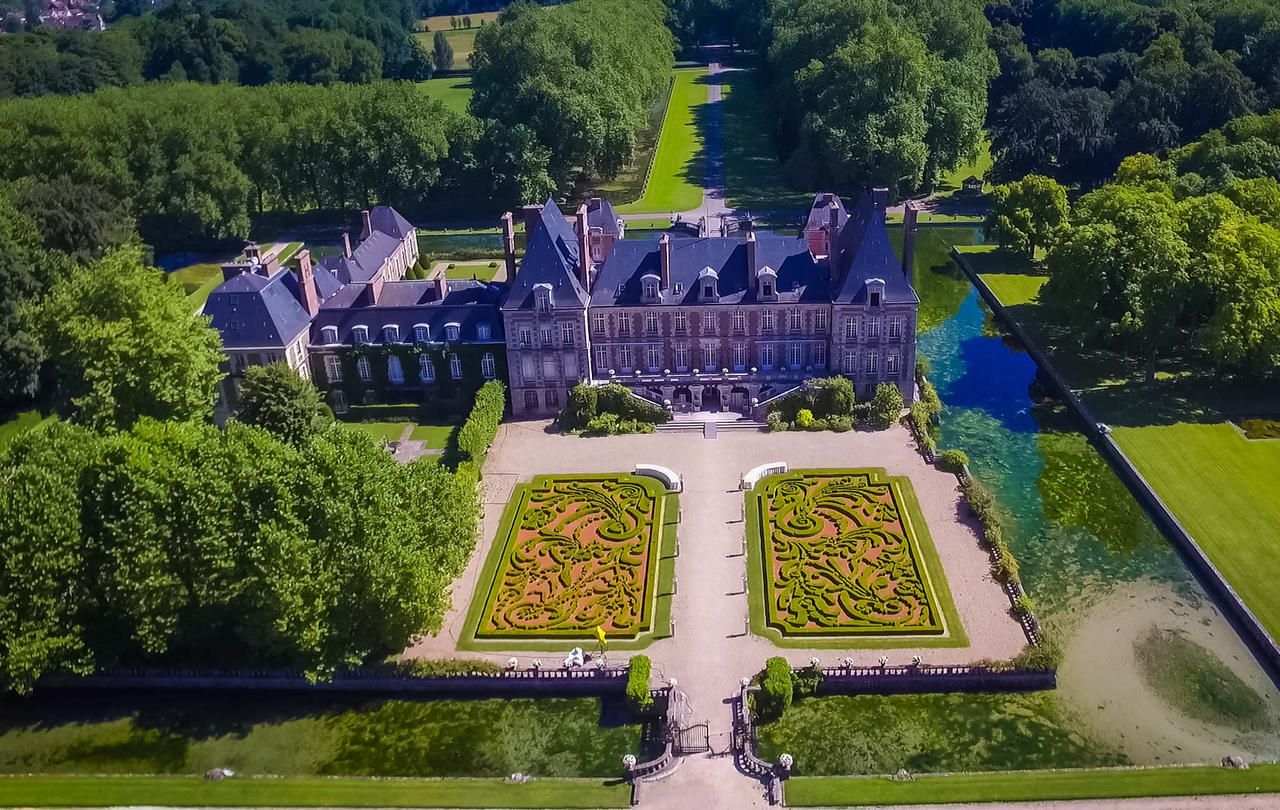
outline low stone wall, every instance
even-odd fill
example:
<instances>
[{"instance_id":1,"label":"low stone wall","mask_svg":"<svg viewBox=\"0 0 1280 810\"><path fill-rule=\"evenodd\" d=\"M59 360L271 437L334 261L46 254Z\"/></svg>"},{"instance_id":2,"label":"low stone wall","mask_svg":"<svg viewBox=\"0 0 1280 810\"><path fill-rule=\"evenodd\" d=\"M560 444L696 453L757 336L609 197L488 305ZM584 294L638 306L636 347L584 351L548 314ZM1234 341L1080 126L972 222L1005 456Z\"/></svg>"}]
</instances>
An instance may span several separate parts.
<instances>
[{"instance_id":1,"label":"low stone wall","mask_svg":"<svg viewBox=\"0 0 1280 810\"><path fill-rule=\"evenodd\" d=\"M576 696L589 697L621 696L625 692L627 668L608 669L542 670L522 670L437 677L420 677L374 669L344 671L328 681L309 682L301 672L133 669L111 671L83 677L53 677L41 679L36 688L43 691L62 690L144 689L159 690L214 690L396 694L415 694L466 697Z\"/></svg>"},{"instance_id":2,"label":"low stone wall","mask_svg":"<svg viewBox=\"0 0 1280 810\"><path fill-rule=\"evenodd\" d=\"M1089 438L1179 554L1200 583L1214 600L1273 682L1280 688L1280 647L1158 495L1111 437L1109 428L1095 419L1087 407L1052 364L1047 356L1013 317L958 250L953 248L951 254L987 304L1029 353L1042 373L1081 424L1083 433Z\"/></svg>"},{"instance_id":3,"label":"low stone wall","mask_svg":"<svg viewBox=\"0 0 1280 810\"><path fill-rule=\"evenodd\" d=\"M1056 671L1050 670L976 666L920 666L841 668L822 668L823 677L816 692L820 695L847 695L870 694L880 695L973 692L996 692L1001 693L1051 690L1056 688Z\"/></svg>"}]
</instances>

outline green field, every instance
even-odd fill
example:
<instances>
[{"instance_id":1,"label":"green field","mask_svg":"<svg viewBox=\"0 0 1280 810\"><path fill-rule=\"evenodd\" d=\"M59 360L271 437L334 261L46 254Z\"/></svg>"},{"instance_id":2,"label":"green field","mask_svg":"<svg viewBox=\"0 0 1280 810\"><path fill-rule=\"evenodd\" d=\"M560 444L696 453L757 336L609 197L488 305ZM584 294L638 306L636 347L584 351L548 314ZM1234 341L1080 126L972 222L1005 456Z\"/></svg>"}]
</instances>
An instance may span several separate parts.
<instances>
[{"instance_id":1,"label":"green field","mask_svg":"<svg viewBox=\"0 0 1280 810\"><path fill-rule=\"evenodd\" d=\"M197 777L43 776L0 778L0 805L29 807L188 806L261 807L345 807L566 808L629 807L630 787L615 780L590 780L536 779L521 786L498 780L364 780L321 778L299 779L252 779L234 778L215 783Z\"/></svg>"},{"instance_id":2,"label":"green field","mask_svg":"<svg viewBox=\"0 0 1280 810\"><path fill-rule=\"evenodd\" d=\"M201 263L188 266L168 273L166 277L169 283L181 285L185 294L191 302L193 309L199 310L204 304L213 290L222 282L221 265L214 263Z\"/></svg>"},{"instance_id":3,"label":"green field","mask_svg":"<svg viewBox=\"0 0 1280 810\"><path fill-rule=\"evenodd\" d=\"M478 15L473 15L473 28L452 30L447 27L447 19L443 31L446 38L453 50L454 59L449 69L463 71L470 69L469 58L474 49L475 38L479 28L474 19ZM417 32L413 35L418 41L423 49L429 54L433 53L435 31Z\"/></svg>"},{"instance_id":4,"label":"green field","mask_svg":"<svg viewBox=\"0 0 1280 810\"><path fill-rule=\"evenodd\" d=\"M1027 272L1016 257L987 247L961 249L962 254L1038 345L1045 349L1073 388L1079 390L1097 418L1113 427L1113 438L1274 638L1280 638L1280 600L1272 584L1280 577L1280 548L1273 541L1280 533L1280 442L1246 439L1229 420L1234 417L1275 413L1277 392L1272 388L1217 381L1205 370L1169 365L1152 384L1142 380L1141 360L1082 345L1073 333L1047 320L1037 295L1044 278Z\"/></svg>"},{"instance_id":5,"label":"green field","mask_svg":"<svg viewBox=\"0 0 1280 810\"><path fill-rule=\"evenodd\" d=\"M959 190L963 181L970 176L985 177L992 165L993 161L990 151L991 145L989 140L984 137L979 145L977 153L974 159L963 163L955 169L944 174L940 181L937 193L943 195L951 194Z\"/></svg>"},{"instance_id":6,"label":"green field","mask_svg":"<svg viewBox=\"0 0 1280 810\"><path fill-rule=\"evenodd\" d=\"M454 112L461 113L467 113L472 93L471 79L467 77L448 77L432 79L418 83L419 87L430 97L441 102L448 109Z\"/></svg>"},{"instance_id":7,"label":"green field","mask_svg":"<svg viewBox=\"0 0 1280 810\"><path fill-rule=\"evenodd\" d=\"M770 114L764 93L755 73L750 71L728 71L720 74L723 91L724 160L726 201L731 207L757 211L790 209L807 210L814 194L793 188L784 181L771 137Z\"/></svg>"},{"instance_id":8,"label":"green field","mask_svg":"<svg viewBox=\"0 0 1280 810\"><path fill-rule=\"evenodd\" d=\"M1255 765L1248 770L1230 770L1219 767L1198 767L1104 770L979 773L921 777L909 782L898 782L882 777L835 777L793 778L785 783L786 805L800 807L855 805L866 806L1011 801L1033 801L1269 793L1280 791L1280 765Z\"/></svg>"},{"instance_id":9,"label":"green field","mask_svg":"<svg viewBox=\"0 0 1280 810\"><path fill-rule=\"evenodd\" d=\"M648 182L640 199L617 207L618 213L665 213L691 210L701 205L703 176L703 142L699 123L708 99L705 68L680 69L674 72L674 83L662 125L661 134L648 174Z\"/></svg>"},{"instance_id":10,"label":"green field","mask_svg":"<svg viewBox=\"0 0 1280 810\"><path fill-rule=\"evenodd\" d=\"M54 418L42 416L37 410L28 410L13 415L5 421L0 423L0 450L2 450L19 435Z\"/></svg>"}]
</instances>

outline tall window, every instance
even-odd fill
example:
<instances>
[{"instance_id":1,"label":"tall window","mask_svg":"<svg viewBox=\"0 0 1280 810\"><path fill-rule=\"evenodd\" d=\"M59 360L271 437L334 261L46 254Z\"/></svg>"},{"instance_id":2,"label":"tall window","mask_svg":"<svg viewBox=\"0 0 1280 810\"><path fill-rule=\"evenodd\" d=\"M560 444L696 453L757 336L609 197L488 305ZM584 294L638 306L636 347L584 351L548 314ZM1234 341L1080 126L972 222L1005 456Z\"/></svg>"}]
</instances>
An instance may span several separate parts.
<instances>
[{"instance_id":1,"label":"tall window","mask_svg":"<svg viewBox=\"0 0 1280 810\"><path fill-rule=\"evenodd\" d=\"M618 330L619 337L631 337L632 329L631 318L625 314L619 317Z\"/></svg>"},{"instance_id":2,"label":"tall window","mask_svg":"<svg viewBox=\"0 0 1280 810\"><path fill-rule=\"evenodd\" d=\"M334 383L342 381L342 364L340 357L333 355L326 355L324 360L325 364L326 376L330 383Z\"/></svg>"},{"instance_id":3,"label":"tall window","mask_svg":"<svg viewBox=\"0 0 1280 810\"><path fill-rule=\"evenodd\" d=\"M652 345L647 347L646 354L647 368L651 371L658 371L661 365L661 350L659 346Z\"/></svg>"},{"instance_id":4,"label":"tall window","mask_svg":"<svg viewBox=\"0 0 1280 810\"><path fill-rule=\"evenodd\" d=\"M414 326L414 338L416 343L427 343L430 339L430 330L428 325L423 324L419 324Z\"/></svg>"},{"instance_id":5,"label":"tall window","mask_svg":"<svg viewBox=\"0 0 1280 810\"><path fill-rule=\"evenodd\" d=\"M687 371L689 367L689 345L682 343L674 345L675 365L677 371Z\"/></svg>"},{"instance_id":6,"label":"tall window","mask_svg":"<svg viewBox=\"0 0 1280 810\"><path fill-rule=\"evenodd\" d=\"M545 347L550 347L553 345L554 331L551 325L543 325L540 330L540 346Z\"/></svg>"},{"instance_id":7,"label":"tall window","mask_svg":"<svg viewBox=\"0 0 1280 810\"><path fill-rule=\"evenodd\" d=\"M899 355L895 352L886 355L886 372L891 375L896 375L899 369Z\"/></svg>"},{"instance_id":8,"label":"tall window","mask_svg":"<svg viewBox=\"0 0 1280 810\"><path fill-rule=\"evenodd\" d=\"M598 345L593 347L593 351L594 365L597 371L606 371L608 368L608 351L607 347Z\"/></svg>"},{"instance_id":9,"label":"tall window","mask_svg":"<svg viewBox=\"0 0 1280 810\"><path fill-rule=\"evenodd\" d=\"M646 280L644 283L644 290L643 294L646 299L656 299L658 296L658 285L656 281L652 280Z\"/></svg>"},{"instance_id":10,"label":"tall window","mask_svg":"<svg viewBox=\"0 0 1280 810\"><path fill-rule=\"evenodd\" d=\"M843 369L846 374L852 375L856 375L858 369L857 364L857 351L849 350L844 351Z\"/></svg>"},{"instance_id":11,"label":"tall window","mask_svg":"<svg viewBox=\"0 0 1280 810\"><path fill-rule=\"evenodd\" d=\"M703 358L703 371L715 371L717 364L717 356L716 347L711 345L704 345L702 350Z\"/></svg>"},{"instance_id":12,"label":"tall window","mask_svg":"<svg viewBox=\"0 0 1280 810\"><path fill-rule=\"evenodd\" d=\"M789 365L794 369L800 368L803 363L803 344L799 343L792 343L790 346L790 361Z\"/></svg>"},{"instance_id":13,"label":"tall window","mask_svg":"<svg viewBox=\"0 0 1280 810\"><path fill-rule=\"evenodd\" d=\"M716 315L714 311L710 310L705 310L702 315L702 332L705 334L714 334L716 327Z\"/></svg>"},{"instance_id":14,"label":"tall window","mask_svg":"<svg viewBox=\"0 0 1280 810\"><path fill-rule=\"evenodd\" d=\"M869 318L867 322L867 335L869 339L875 339L879 337L880 327L880 320L877 316L876 318Z\"/></svg>"},{"instance_id":15,"label":"tall window","mask_svg":"<svg viewBox=\"0 0 1280 810\"><path fill-rule=\"evenodd\" d=\"M481 362L481 369L483 377L490 380L496 378L496 367L495 358L492 353L487 352L482 355Z\"/></svg>"},{"instance_id":16,"label":"tall window","mask_svg":"<svg viewBox=\"0 0 1280 810\"><path fill-rule=\"evenodd\" d=\"M545 314L550 312L552 308L551 301L551 291L548 289L538 289L535 294L536 309L540 313Z\"/></svg>"},{"instance_id":17,"label":"tall window","mask_svg":"<svg viewBox=\"0 0 1280 810\"><path fill-rule=\"evenodd\" d=\"M592 325L593 333L598 336L606 336L606 315L602 312L596 312L592 314Z\"/></svg>"},{"instance_id":18,"label":"tall window","mask_svg":"<svg viewBox=\"0 0 1280 810\"><path fill-rule=\"evenodd\" d=\"M622 370L629 371L633 368L632 346L620 346L618 350L619 365Z\"/></svg>"},{"instance_id":19,"label":"tall window","mask_svg":"<svg viewBox=\"0 0 1280 810\"><path fill-rule=\"evenodd\" d=\"M400 359L397 355L390 355L388 359L387 373L389 382L396 385L403 384L404 380L404 374Z\"/></svg>"},{"instance_id":20,"label":"tall window","mask_svg":"<svg viewBox=\"0 0 1280 810\"><path fill-rule=\"evenodd\" d=\"M372 376L371 365L367 357L362 356L357 359L357 367L358 375L361 381L366 382L372 381Z\"/></svg>"},{"instance_id":21,"label":"tall window","mask_svg":"<svg viewBox=\"0 0 1280 810\"><path fill-rule=\"evenodd\" d=\"M561 377L556 355L552 354L544 354L542 358L542 367L544 379L549 380L557 379Z\"/></svg>"},{"instance_id":22,"label":"tall window","mask_svg":"<svg viewBox=\"0 0 1280 810\"><path fill-rule=\"evenodd\" d=\"M868 374L875 375L878 370L878 355L874 353L869 353L867 356L867 360L866 367Z\"/></svg>"},{"instance_id":23,"label":"tall window","mask_svg":"<svg viewBox=\"0 0 1280 810\"><path fill-rule=\"evenodd\" d=\"M431 357L425 354L419 355L419 375L422 382L433 382L436 378L434 364Z\"/></svg>"},{"instance_id":24,"label":"tall window","mask_svg":"<svg viewBox=\"0 0 1280 810\"><path fill-rule=\"evenodd\" d=\"M451 375L453 379L462 379L463 375L462 364L459 354L454 353L449 354L449 362Z\"/></svg>"},{"instance_id":25,"label":"tall window","mask_svg":"<svg viewBox=\"0 0 1280 810\"><path fill-rule=\"evenodd\" d=\"M559 391L555 389L551 389L546 392L545 397L548 408L558 408L560 403Z\"/></svg>"},{"instance_id":26,"label":"tall window","mask_svg":"<svg viewBox=\"0 0 1280 810\"><path fill-rule=\"evenodd\" d=\"M901 338L902 332L902 319L896 317L889 320L888 335L890 339L897 339Z\"/></svg>"},{"instance_id":27,"label":"tall window","mask_svg":"<svg viewBox=\"0 0 1280 810\"><path fill-rule=\"evenodd\" d=\"M564 347L573 347L575 344L575 330L573 322L565 322L561 324L561 345Z\"/></svg>"},{"instance_id":28,"label":"tall window","mask_svg":"<svg viewBox=\"0 0 1280 810\"><path fill-rule=\"evenodd\" d=\"M657 335L659 331L659 320L657 312L647 312L645 315L645 334L652 336Z\"/></svg>"},{"instance_id":29,"label":"tall window","mask_svg":"<svg viewBox=\"0 0 1280 810\"><path fill-rule=\"evenodd\" d=\"M771 310L764 310L761 314L761 333L770 334L774 331L775 325L775 313Z\"/></svg>"},{"instance_id":30,"label":"tall window","mask_svg":"<svg viewBox=\"0 0 1280 810\"><path fill-rule=\"evenodd\" d=\"M733 348L733 366L735 371L744 371L747 361L747 349L745 343L736 343Z\"/></svg>"},{"instance_id":31,"label":"tall window","mask_svg":"<svg viewBox=\"0 0 1280 810\"><path fill-rule=\"evenodd\" d=\"M682 335L687 333L688 329L688 321L687 314L682 311L676 311L674 318L674 330L675 334Z\"/></svg>"},{"instance_id":32,"label":"tall window","mask_svg":"<svg viewBox=\"0 0 1280 810\"><path fill-rule=\"evenodd\" d=\"M531 410L537 410L539 407L538 396L538 392L533 390L524 391L524 404L526 409Z\"/></svg>"},{"instance_id":33,"label":"tall window","mask_svg":"<svg viewBox=\"0 0 1280 810\"><path fill-rule=\"evenodd\" d=\"M795 334L801 332L802 328L802 318L801 311L797 308L792 308L789 313L789 319L788 328L790 333Z\"/></svg>"},{"instance_id":34,"label":"tall window","mask_svg":"<svg viewBox=\"0 0 1280 810\"><path fill-rule=\"evenodd\" d=\"M520 348L532 348L532 330L527 327L521 327L519 330L519 344Z\"/></svg>"},{"instance_id":35,"label":"tall window","mask_svg":"<svg viewBox=\"0 0 1280 810\"><path fill-rule=\"evenodd\" d=\"M811 348L812 362L815 367L822 368L826 366L826 345L822 343L816 343Z\"/></svg>"},{"instance_id":36,"label":"tall window","mask_svg":"<svg viewBox=\"0 0 1280 810\"><path fill-rule=\"evenodd\" d=\"M734 333L739 334L745 332L745 326L746 320L744 311L740 310L734 310L732 317L732 328Z\"/></svg>"},{"instance_id":37,"label":"tall window","mask_svg":"<svg viewBox=\"0 0 1280 810\"><path fill-rule=\"evenodd\" d=\"M846 339L856 339L857 335L857 322L855 318L851 317L844 317L844 323L843 334Z\"/></svg>"},{"instance_id":38,"label":"tall window","mask_svg":"<svg viewBox=\"0 0 1280 810\"><path fill-rule=\"evenodd\" d=\"M760 347L760 365L762 369L768 370L772 370L774 366L774 345L766 344Z\"/></svg>"},{"instance_id":39,"label":"tall window","mask_svg":"<svg viewBox=\"0 0 1280 810\"><path fill-rule=\"evenodd\" d=\"M870 293L870 305L872 308L876 308L880 306L881 300L881 293L878 291L874 291Z\"/></svg>"},{"instance_id":40,"label":"tall window","mask_svg":"<svg viewBox=\"0 0 1280 810\"><path fill-rule=\"evenodd\" d=\"M814 314L814 321L815 331L820 334L824 334L827 330L828 326L828 313L824 310L817 310Z\"/></svg>"},{"instance_id":41,"label":"tall window","mask_svg":"<svg viewBox=\"0 0 1280 810\"><path fill-rule=\"evenodd\" d=\"M476 329L477 333L476 336L477 340L489 340L491 337L491 327L489 323L485 322L477 323Z\"/></svg>"}]
</instances>

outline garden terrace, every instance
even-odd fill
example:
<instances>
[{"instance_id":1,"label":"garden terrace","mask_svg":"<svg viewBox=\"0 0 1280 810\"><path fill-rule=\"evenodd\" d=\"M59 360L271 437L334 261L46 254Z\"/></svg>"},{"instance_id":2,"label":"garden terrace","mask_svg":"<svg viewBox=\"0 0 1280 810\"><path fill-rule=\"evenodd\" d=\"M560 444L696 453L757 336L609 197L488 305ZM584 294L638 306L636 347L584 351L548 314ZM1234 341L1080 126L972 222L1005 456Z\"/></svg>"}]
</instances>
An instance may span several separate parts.
<instances>
[{"instance_id":1,"label":"garden terrace","mask_svg":"<svg viewBox=\"0 0 1280 810\"><path fill-rule=\"evenodd\" d=\"M765 477L747 494L748 546L752 554L751 587L760 595L752 601L754 629L805 643L815 637L847 637L851 642L859 638L940 637L961 633L938 560L908 480L871 468L848 470L812 470Z\"/></svg>"},{"instance_id":2,"label":"garden terrace","mask_svg":"<svg viewBox=\"0 0 1280 810\"><path fill-rule=\"evenodd\" d=\"M541 476L514 489L477 589L469 619L470 637L508 647L511 641L551 641L560 649L567 640L594 641L599 627L610 641L636 642L658 630L657 611L658 572L665 534L674 540L675 501L656 480L626 474Z\"/></svg>"}]
</instances>

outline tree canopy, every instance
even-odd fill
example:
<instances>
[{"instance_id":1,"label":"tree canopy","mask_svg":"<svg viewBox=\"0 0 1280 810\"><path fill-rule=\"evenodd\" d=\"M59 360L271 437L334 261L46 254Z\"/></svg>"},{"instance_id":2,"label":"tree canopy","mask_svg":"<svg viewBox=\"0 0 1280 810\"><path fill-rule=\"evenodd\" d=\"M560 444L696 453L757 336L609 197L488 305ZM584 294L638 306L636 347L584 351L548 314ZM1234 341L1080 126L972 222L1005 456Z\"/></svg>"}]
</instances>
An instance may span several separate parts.
<instances>
[{"instance_id":1,"label":"tree canopy","mask_svg":"<svg viewBox=\"0 0 1280 810\"><path fill-rule=\"evenodd\" d=\"M315 385L284 364L278 363L265 366L252 366L246 369L239 391L239 403L235 418L246 424L262 427L292 445L299 446L332 422L332 414Z\"/></svg>"},{"instance_id":2,"label":"tree canopy","mask_svg":"<svg viewBox=\"0 0 1280 810\"><path fill-rule=\"evenodd\" d=\"M997 187L992 191L992 207L985 224L986 235L997 240L1003 245L1021 252L1034 260L1038 248L1049 247L1067 223L1069 208L1065 188L1050 178L1036 175L1029 175L1018 181Z\"/></svg>"}]
</instances>

